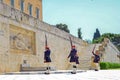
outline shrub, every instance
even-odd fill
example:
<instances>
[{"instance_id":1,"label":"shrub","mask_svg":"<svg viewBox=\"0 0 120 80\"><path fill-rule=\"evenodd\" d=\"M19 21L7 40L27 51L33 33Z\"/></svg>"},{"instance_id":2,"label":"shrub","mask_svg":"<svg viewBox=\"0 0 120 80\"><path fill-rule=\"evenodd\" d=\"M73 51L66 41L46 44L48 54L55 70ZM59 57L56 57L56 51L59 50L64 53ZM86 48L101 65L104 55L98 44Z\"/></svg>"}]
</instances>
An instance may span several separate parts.
<instances>
[{"instance_id":1,"label":"shrub","mask_svg":"<svg viewBox=\"0 0 120 80\"><path fill-rule=\"evenodd\" d=\"M100 64L100 68L103 69L107 69L108 68L108 64L105 62L101 62Z\"/></svg>"},{"instance_id":2,"label":"shrub","mask_svg":"<svg viewBox=\"0 0 120 80\"><path fill-rule=\"evenodd\" d=\"M120 63L115 63L105 62L101 62L100 64L100 68L103 69L111 69L120 68Z\"/></svg>"}]
</instances>

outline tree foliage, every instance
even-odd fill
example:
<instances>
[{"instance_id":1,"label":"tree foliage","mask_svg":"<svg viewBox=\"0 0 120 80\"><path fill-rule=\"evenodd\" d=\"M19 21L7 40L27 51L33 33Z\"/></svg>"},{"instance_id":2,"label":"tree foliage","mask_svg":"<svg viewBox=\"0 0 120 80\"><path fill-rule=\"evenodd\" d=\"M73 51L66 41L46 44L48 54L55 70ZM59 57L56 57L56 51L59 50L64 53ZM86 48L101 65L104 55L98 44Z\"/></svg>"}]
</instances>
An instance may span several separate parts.
<instances>
[{"instance_id":1,"label":"tree foliage","mask_svg":"<svg viewBox=\"0 0 120 80\"><path fill-rule=\"evenodd\" d=\"M93 43L101 43L102 42L104 38L109 38L109 39L120 51L120 34L107 33L102 34L99 38L93 40Z\"/></svg>"},{"instance_id":2,"label":"tree foliage","mask_svg":"<svg viewBox=\"0 0 120 80\"><path fill-rule=\"evenodd\" d=\"M99 31L97 27L95 34L94 32L93 40L94 40L100 37L101 36Z\"/></svg>"},{"instance_id":3,"label":"tree foliage","mask_svg":"<svg viewBox=\"0 0 120 80\"><path fill-rule=\"evenodd\" d=\"M78 38L82 39L82 35L81 28L78 28Z\"/></svg>"},{"instance_id":4,"label":"tree foliage","mask_svg":"<svg viewBox=\"0 0 120 80\"><path fill-rule=\"evenodd\" d=\"M61 24L56 24L56 27L60 29L65 31L66 32L70 33L70 30L69 30L67 25L65 24L59 23Z\"/></svg>"},{"instance_id":5,"label":"tree foliage","mask_svg":"<svg viewBox=\"0 0 120 80\"><path fill-rule=\"evenodd\" d=\"M120 68L120 64L118 63L105 62L100 62L100 68L103 69L115 69Z\"/></svg>"}]
</instances>

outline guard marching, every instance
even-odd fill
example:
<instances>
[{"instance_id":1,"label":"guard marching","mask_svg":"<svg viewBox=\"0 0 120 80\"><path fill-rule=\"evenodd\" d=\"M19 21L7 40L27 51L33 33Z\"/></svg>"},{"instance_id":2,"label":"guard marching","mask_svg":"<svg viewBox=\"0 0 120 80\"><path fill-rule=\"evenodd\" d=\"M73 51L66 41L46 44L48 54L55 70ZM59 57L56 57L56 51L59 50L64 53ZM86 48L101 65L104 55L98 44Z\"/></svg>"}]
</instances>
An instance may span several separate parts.
<instances>
[{"instance_id":1,"label":"guard marching","mask_svg":"<svg viewBox=\"0 0 120 80\"><path fill-rule=\"evenodd\" d=\"M95 66L95 71L98 71L100 68L99 62L100 62L100 57L99 54L100 54L99 50L97 50L94 52L95 46L92 52L93 55L94 55L94 59L93 62ZM96 45L95 45L96 46Z\"/></svg>"},{"instance_id":2,"label":"guard marching","mask_svg":"<svg viewBox=\"0 0 120 80\"><path fill-rule=\"evenodd\" d=\"M79 64L79 60L77 59L79 59L76 48L75 49L75 45L73 45L70 53L68 57L69 59L70 57L70 63L71 63L73 68L73 72L70 73L75 74L76 74L77 66L76 64Z\"/></svg>"},{"instance_id":3,"label":"guard marching","mask_svg":"<svg viewBox=\"0 0 120 80\"><path fill-rule=\"evenodd\" d=\"M44 56L44 63L48 64L47 65L47 70L46 74L49 74L50 72L50 64L51 60L50 56L51 52L49 47L47 46L45 47Z\"/></svg>"}]
</instances>

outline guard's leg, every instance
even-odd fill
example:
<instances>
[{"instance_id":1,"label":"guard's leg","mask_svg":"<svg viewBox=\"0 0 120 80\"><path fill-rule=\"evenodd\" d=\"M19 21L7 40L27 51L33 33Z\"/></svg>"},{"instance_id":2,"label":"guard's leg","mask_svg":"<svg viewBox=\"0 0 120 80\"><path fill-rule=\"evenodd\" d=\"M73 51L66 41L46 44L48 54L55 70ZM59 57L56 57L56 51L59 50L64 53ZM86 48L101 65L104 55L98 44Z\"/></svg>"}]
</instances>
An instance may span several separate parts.
<instances>
[{"instance_id":1,"label":"guard's leg","mask_svg":"<svg viewBox=\"0 0 120 80\"><path fill-rule=\"evenodd\" d=\"M100 63L95 63L95 67L96 65L95 70L96 71L98 71L100 69L99 64Z\"/></svg>"},{"instance_id":2,"label":"guard's leg","mask_svg":"<svg viewBox=\"0 0 120 80\"><path fill-rule=\"evenodd\" d=\"M72 66L74 67L72 69L74 70L70 73L75 74L76 74L77 67L75 61Z\"/></svg>"},{"instance_id":3,"label":"guard's leg","mask_svg":"<svg viewBox=\"0 0 120 80\"><path fill-rule=\"evenodd\" d=\"M47 63L47 66L45 74L50 74L50 63Z\"/></svg>"}]
</instances>

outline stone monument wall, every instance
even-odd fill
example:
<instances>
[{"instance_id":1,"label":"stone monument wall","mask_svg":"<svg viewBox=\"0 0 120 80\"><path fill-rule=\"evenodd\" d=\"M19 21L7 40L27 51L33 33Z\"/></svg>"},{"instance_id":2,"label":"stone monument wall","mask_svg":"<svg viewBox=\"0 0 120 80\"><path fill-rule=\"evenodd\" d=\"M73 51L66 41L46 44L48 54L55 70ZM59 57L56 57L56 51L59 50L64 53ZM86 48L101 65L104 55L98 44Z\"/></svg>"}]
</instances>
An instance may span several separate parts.
<instances>
[{"instance_id":1,"label":"stone monument wall","mask_svg":"<svg viewBox=\"0 0 120 80\"><path fill-rule=\"evenodd\" d=\"M72 40L74 45L76 45L78 51L79 57L82 53L82 48L86 47L87 43L65 32L60 30L59 29L44 22L39 21L39 20L28 15L6 5L2 3L0 3L0 71L1 73L6 72L20 71L20 64L24 63L23 62L23 60L27 60L31 67L44 67L47 65L44 63L44 59L45 41L45 35L47 36L48 46L50 47L51 51L51 57L52 61L51 66L56 68L57 69L67 69L70 67L69 64L67 57L69 54L70 50L71 50L69 37L71 37Z\"/></svg>"}]
</instances>

